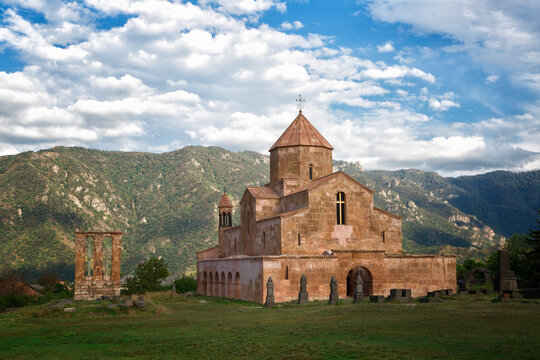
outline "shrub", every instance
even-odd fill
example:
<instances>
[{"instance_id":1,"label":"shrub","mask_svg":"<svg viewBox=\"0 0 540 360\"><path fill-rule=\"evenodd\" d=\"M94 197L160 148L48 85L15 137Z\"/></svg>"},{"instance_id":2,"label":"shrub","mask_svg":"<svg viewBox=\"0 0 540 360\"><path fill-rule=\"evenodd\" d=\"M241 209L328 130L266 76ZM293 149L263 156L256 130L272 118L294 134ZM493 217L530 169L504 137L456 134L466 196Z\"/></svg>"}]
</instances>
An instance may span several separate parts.
<instances>
[{"instance_id":1,"label":"shrub","mask_svg":"<svg viewBox=\"0 0 540 360\"><path fill-rule=\"evenodd\" d=\"M185 275L183 275L183 276L175 281L176 292L179 293L184 293L192 291L196 291L197 285L196 279L193 278Z\"/></svg>"},{"instance_id":2,"label":"shrub","mask_svg":"<svg viewBox=\"0 0 540 360\"><path fill-rule=\"evenodd\" d=\"M134 277L127 280L126 284L127 290L123 292L128 295L133 294L143 294L147 291L160 291L164 289L161 285L161 281L169 275L169 272L163 258L160 259L156 258L150 258L148 261L138 264Z\"/></svg>"}]
</instances>

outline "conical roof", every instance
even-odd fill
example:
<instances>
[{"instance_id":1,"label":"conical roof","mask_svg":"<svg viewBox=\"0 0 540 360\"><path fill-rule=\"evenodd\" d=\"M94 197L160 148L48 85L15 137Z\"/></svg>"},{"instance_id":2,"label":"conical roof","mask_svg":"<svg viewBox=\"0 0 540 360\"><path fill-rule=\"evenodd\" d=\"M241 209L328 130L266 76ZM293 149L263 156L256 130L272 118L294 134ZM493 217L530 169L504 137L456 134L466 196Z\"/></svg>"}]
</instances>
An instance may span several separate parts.
<instances>
[{"instance_id":1,"label":"conical roof","mask_svg":"<svg viewBox=\"0 0 540 360\"><path fill-rule=\"evenodd\" d=\"M233 207L232 203L230 199L225 192L224 192L222 197L218 205L218 208L231 207Z\"/></svg>"},{"instance_id":2,"label":"conical roof","mask_svg":"<svg viewBox=\"0 0 540 360\"><path fill-rule=\"evenodd\" d=\"M271 151L279 147L302 146L307 146L324 147L333 150L333 148L330 144L306 118L300 111L297 117L273 145L269 151Z\"/></svg>"}]
</instances>

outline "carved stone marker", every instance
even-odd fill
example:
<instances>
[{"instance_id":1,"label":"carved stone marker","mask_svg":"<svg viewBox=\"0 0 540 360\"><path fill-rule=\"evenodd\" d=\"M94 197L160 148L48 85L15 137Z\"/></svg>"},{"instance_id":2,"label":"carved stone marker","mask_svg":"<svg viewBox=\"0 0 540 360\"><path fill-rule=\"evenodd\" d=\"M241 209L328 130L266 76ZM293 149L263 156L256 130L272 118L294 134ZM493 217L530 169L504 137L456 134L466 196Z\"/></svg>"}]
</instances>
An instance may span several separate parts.
<instances>
[{"instance_id":1,"label":"carved stone marker","mask_svg":"<svg viewBox=\"0 0 540 360\"><path fill-rule=\"evenodd\" d=\"M513 293L517 288L517 281L514 272L510 270L510 265L509 254L507 250L499 250L499 272L498 277L499 291L502 293Z\"/></svg>"},{"instance_id":2,"label":"carved stone marker","mask_svg":"<svg viewBox=\"0 0 540 360\"><path fill-rule=\"evenodd\" d=\"M353 303L361 303L364 301L363 290L363 282L362 278L360 274L358 274L355 285L355 290Z\"/></svg>"},{"instance_id":3,"label":"carved stone marker","mask_svg":"<svg viewBox=\"0 0 540 360\"><path fill-rule=\"evenodd\" d=\"M267 293L265 305L267 307L271 307L275 306L274 290L274 286L273 281L271 277L270 276L267 282Z\"/></svg>"},{"instance_id":4,"label":"carved stone marker","mask_svg":"<svg viewBox=\"0 0 540 360\"><path fill-rule=\"evenodd\" d=\"M339 302L338 286L337 282L333 276L332 276L330 284L330 291L329 304L337 304L338 300Z\"/></svg>"},{"instance_id":5,"label":"carved stone marker","mask_svg":"<svg viewBox=\"0 0 540 360\"><path fill-rule=\"evenodd\" d=\"M120 277L122 232L116 231L92 231L88 232L76 231L75 260L75 279L74 300L95 300L104 297L111 297L120 295Z\"/></svg>"},{"instance_id":6,"label":"carved stone marker","mask_svg":"<svg viewBox=\"0 0 540 360\"><path fill-rule=\"evenodd\" d=\"M411 293L411 289L391 289L390 292L389 300L395 300L403 302L411 301L412 300Z\"/></svg>"},{"instance_id":7,"label":"carved stone marker","mask_svg":"<svg viewBox=\"0 0 540 360\"><path fill-rule=\"evenodd\" d=\"M370 298L370 302L373 303L382 303L386 300L385 299L384 295L371 295Z\"/></svg>"},{"instance_id":8,"label":"carved stone marker","mask_svg":"<svg viewBox=\"0 0 540 360\"><path fill-rule=\"evenodd\" d=\"M308 304L309 302L307 288L307 280L305 275L302 275L300 281L300 291L298 297L298 304Z\"/></svg>"}]
</instances>

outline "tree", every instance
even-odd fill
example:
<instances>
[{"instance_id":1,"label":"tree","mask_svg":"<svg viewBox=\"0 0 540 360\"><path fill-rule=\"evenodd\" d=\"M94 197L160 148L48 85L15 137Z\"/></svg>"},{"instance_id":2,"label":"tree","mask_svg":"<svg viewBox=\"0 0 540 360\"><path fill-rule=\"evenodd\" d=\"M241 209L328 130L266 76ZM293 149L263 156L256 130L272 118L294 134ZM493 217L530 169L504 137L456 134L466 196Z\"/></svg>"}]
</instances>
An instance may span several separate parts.
<instances>
[{"instance_id":1,"label":"tree","mask_svg":"<svg viewBox=\"0 0 540 360\"><path fill-rule=\"evenodd\" d=\"M184 275L181 278L176 280L175 283L176 292L180 294L192 291L196 291L197 285L197 283L195 279L191 277Z\"/></svg>"},{"instance_id":2,"label":"tree","mask_svg":"<svg viewBox=\"0 0 540 360\"><path fill-rule=\"evenodd\" d=\"M163 258L158 259L154 257L148 260L148 261L138 264L134 277L128 279L127 283L128 293L144 293L148 291L158 291L162 290L161 281L165 278L170 275L167 266Z\"/></svg>"},{"instance_id":3,"label":"tree","mask_svg":"<svg viewBox=\"0 0 540 360\"><path fill-rule=\"evenodd\" d=\"M37 283L43 286L46 290L47 291L52 291L55 287L58 282L59 282L57 274L54 272L46 270L46 272L45 270L37 281Z\"/></svg>"},{"instance_id":4,"label":"tree","mask_svg":"<svg viewBox=\"0 0 540 360\"><path fill-rule=\"evenodd\" d=\"M528 234L527 242L532 248L530 252L526 256L528 261L530 262L532 275L528 285L535 287L540 286L540 210L537 210L539 216L536 220L537 226L538 228L535 230L530 230Z\"/></svg>"}]
</instances>

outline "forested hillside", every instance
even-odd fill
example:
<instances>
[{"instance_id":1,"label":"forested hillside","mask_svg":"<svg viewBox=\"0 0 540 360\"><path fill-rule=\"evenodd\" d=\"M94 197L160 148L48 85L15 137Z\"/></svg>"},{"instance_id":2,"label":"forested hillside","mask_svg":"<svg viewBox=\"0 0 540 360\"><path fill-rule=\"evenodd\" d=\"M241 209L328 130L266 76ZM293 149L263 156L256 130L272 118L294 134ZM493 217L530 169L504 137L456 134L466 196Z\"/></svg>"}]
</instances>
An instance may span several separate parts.
<instances>
[{"instance_id":1,"label":"forested hillside","mask_svg":"<svg viewBox=\"0 0 540 360\"><path fill-rule=\"evenodd\" d=\"M97 151L89 149L59 147L47 150L0 157L0 271L17 270L33 276L45 270L52 270L67 278L72 278L74 269L74 230L103 228L123 230L123 273L132 272L137 263L153 255L164 257L173 273L194 270L196 252L217 244L217 203L226 189L237 206L246 185L261 185L269 181L269 157L255 152L232 152L216 147L190 147L162 154ZM376 191L375 200L377 206L403 216L404 248L409 251L443 252L479 256L486 254L506 236L514 232L525 232L534 225L535 209L539 208L540 171L519 173L497 172L471 177L447 178L418 170L382 171L363 171L359 164L335 161L335 170L342 170Z\"/></svg>"}]
</instances>

